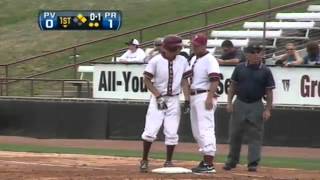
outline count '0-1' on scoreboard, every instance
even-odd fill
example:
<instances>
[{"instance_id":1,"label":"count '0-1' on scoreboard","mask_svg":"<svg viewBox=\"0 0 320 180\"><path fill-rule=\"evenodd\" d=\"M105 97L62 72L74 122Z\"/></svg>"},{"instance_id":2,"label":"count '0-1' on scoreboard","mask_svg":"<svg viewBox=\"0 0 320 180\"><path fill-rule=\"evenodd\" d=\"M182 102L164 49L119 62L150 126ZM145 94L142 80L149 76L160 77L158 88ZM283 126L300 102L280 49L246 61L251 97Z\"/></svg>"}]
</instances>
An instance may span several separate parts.
<instances>
[{"instance_id":1,"label":"count '0-1' on scoreboard","mask_svg":"<svg viewBox=\"0 0 320 180\"><path fill-rule=\"evenodd\" d=\"M122 16L120 11L116 10L87 10L79 11L81 10L64 11L58 10L60 11L50 10L40 10L38 18L38 24L41 30L119 30L121 26L122 20Z\"/></svg>"}]
</instances>

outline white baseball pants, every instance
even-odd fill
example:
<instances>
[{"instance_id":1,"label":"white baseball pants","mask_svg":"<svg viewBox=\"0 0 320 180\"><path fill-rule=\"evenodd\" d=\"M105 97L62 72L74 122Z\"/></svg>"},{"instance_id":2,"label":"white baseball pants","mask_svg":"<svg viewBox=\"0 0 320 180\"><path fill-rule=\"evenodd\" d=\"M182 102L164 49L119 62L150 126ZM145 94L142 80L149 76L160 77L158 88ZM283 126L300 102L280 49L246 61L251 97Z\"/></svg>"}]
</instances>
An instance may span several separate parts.
<instances>
[{"instance_id":1,"label":"white baseball pants","mask_svg":"<svg viewBox=\"0 0 320 180\"><path fill-rule=\"evenodd\" d=\"M217 99L215 98L212 99L213 103L213 109L209 110L206 110L205 106L205 102L207 97L207 93L200 93L202 94L192 95L190 98L190 105L191 111L190 109L191 122L192 132L194 137L197 142L199 147L199 151L204 155L207 155L214 156L216 151L216 143L215 130L214 113L217 106Z\"/></svg>"},{"instance_id":2,"label":"white baseball pants","mask_svg":"<svg viewBox=\"0 0 320 180\"><path fill-rule=\"evenodd\" d=\"M168 108L167 110L158 110L158 109L155 96L152 96L150 102L146 116L146 119L144 131L142 135L142 139L146 141L151 142L155 141L160 128L163 123L164 127L165 143L167 145L174 145L178 144L178 142L179 138L177 133L180 121L180 111L181 113L178 94L177 96L170 96L172 97L167 96L165 97Z\"/></svg>"}]
</instances>

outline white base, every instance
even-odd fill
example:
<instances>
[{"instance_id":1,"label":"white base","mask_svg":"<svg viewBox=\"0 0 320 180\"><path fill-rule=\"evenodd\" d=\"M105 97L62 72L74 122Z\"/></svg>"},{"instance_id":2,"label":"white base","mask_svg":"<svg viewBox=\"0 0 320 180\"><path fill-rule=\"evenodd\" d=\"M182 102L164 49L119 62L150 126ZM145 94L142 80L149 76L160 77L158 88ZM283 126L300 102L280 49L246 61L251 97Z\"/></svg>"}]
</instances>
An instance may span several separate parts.
<instances>
[{"instance_id":1,"label":"white base","mask_svg":"<svg viewBox=\"0 0 320 180\"><path fill-rule=\"evenodd\" d=\"M161 168L153 169L152 172L154 173L169 174L174 174L187 173L191 173L193 172L189 169L181 167L163 167Z\"/></svg>"}]
</instances>

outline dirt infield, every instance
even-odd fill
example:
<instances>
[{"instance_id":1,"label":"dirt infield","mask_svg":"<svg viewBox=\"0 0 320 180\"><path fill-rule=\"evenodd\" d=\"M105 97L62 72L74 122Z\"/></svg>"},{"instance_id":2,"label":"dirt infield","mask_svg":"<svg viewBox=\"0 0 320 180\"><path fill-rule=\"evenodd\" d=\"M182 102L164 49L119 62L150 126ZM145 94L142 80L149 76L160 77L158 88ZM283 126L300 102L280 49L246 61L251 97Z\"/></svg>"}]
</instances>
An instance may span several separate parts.
<instances>
[{"instance_id":1,"label":"dirt infield","mask_svg":"<svg viewBox=\"0 0 320 180\"><path fill-rule=\"evenodd\" d=\"M261 167L257 173L249 173L245 166L240 166L229 172L222 170L222 164L216 163L217 173L212 175L178 174L172 175L168 175L149 173L140 173L138 170L139 158L124 158L105 156L59 154L38 153L10 152L0 151L0 180L7 179L40 179L51 180L60 179L64 180L69 179L86 179L90 180L103 179L241 179L279 179L283 180L290 179L320 179L320 171L312 171L289 169L271 168ZM4 136L0 136L0 143L7 144L19 144L36 145L58 147L80 147L91 148L141 150L140 142L134 141L91 140L50 139L39 139L20 137ZM264 156L299 157L316 159L320 159L320 149L309 148L264 147ZM178 152L195 152L197 148L196 143L180 143L177 149ZM187 168L191 168L199 162L185 161L175 161L175 165ZM157 168L162 166L163 160L151 160L150 164L151 168ZM163 142L156 142L151 151L163 151ZM227 151L227 145L218 145L219 153L224 155Z\"/></svg>"},{"instance_id":2,"label":"dirt infield","mask_svg":"<svg viewBox=\"0 0 320 180\"><path fill-rule=\"evenodd\" d=\"M168 175L149 173L140 173L138 170L138 163L139 159L135 158L123 158L104 156L82 155L54 154L21 153L13 152L6 152L2 151L0 154L0 179L27 179L25 180L38 179L50 180L59 179L65 180L74 179L80 180L87 179L93 180L104 179L242 179L310 179L319 179L319 171L307 171L288 169L260 168L259 172L253 173L247 172L245 167L241 166L235 170L228 172L221 170L222 164L217 164L216 167L218 172L214 174L197 175L193 174L182 174ZM175 161L176 165L188 168L191 168L196 162ZM151 168L161 167L163 162L158 160L151 160Z\"/></svg>"}]
</instances>

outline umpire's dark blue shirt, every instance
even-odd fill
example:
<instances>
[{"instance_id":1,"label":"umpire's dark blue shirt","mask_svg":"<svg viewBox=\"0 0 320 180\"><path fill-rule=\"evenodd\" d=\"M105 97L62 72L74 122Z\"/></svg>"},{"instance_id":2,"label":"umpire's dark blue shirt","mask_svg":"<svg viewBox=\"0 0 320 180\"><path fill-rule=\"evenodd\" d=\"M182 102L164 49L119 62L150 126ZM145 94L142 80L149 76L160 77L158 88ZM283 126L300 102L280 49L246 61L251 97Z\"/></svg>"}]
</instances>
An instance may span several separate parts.
<instances>
[{"instance_id":1,"label":"umpire's dark blue shirt","mask_svg":"<svg viewBox=\"0 0 320 180\"><path fill-rule=\"evenodd\" d=\"M267 87L271 89L275 88L275 84L273 76L271 71L267 66L263 64L257 65L250 65L245 62L237 65L234 70L232 75L231 80L235 82L236 86L236 90L235 92L238 98L242 101L249 103L254 102L260 100L265 95Z\"/></svg>"}]
</instances>

